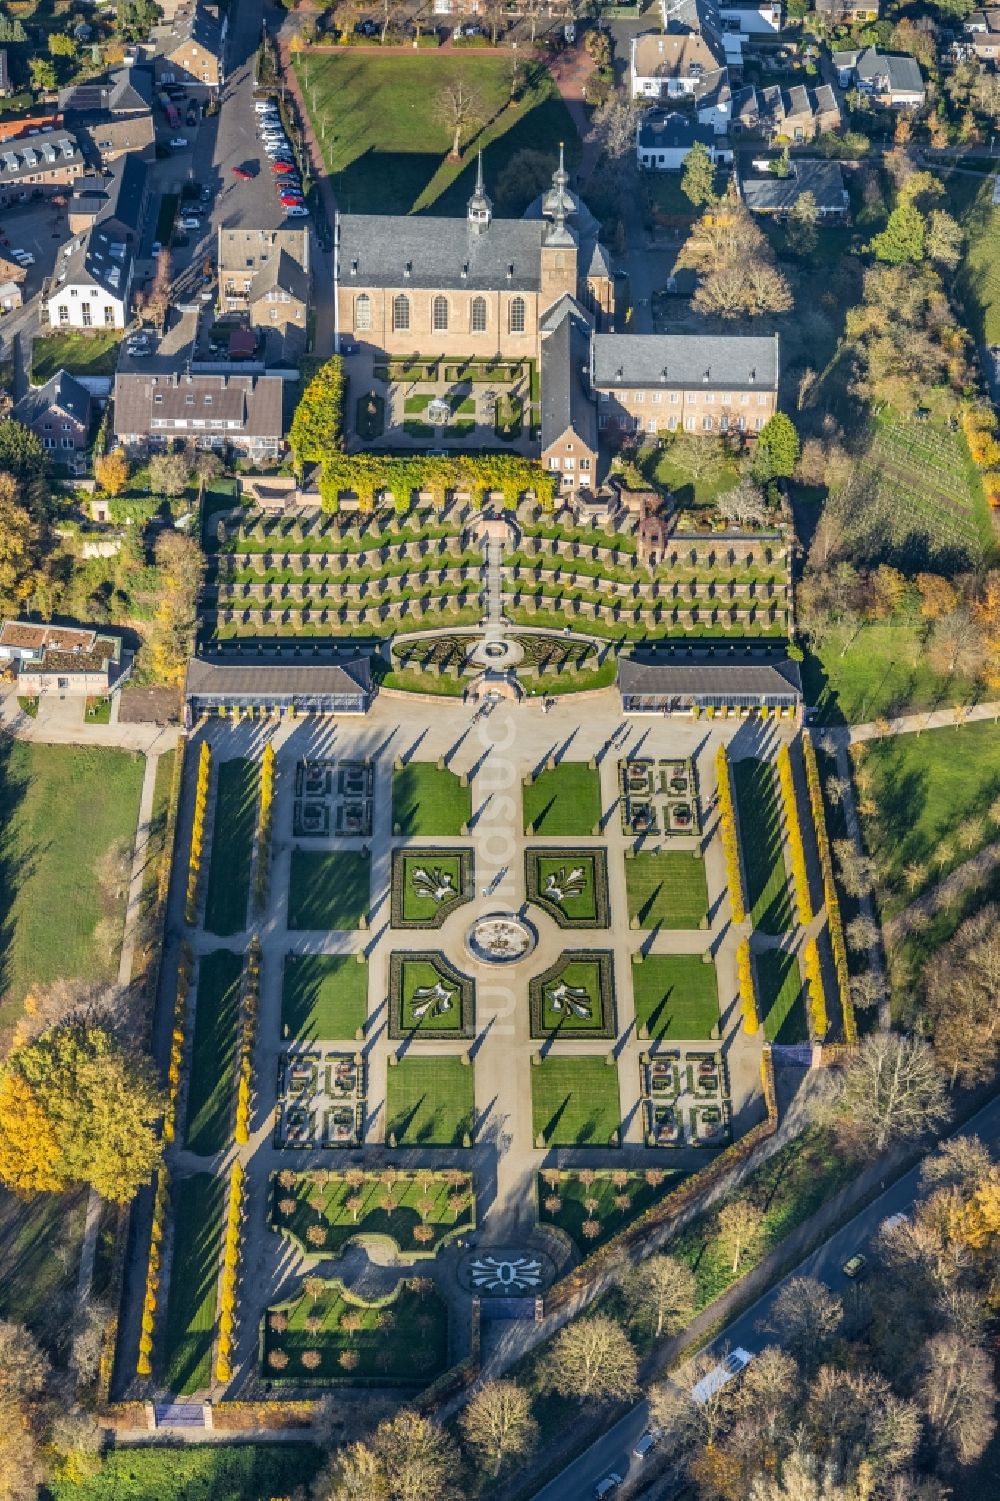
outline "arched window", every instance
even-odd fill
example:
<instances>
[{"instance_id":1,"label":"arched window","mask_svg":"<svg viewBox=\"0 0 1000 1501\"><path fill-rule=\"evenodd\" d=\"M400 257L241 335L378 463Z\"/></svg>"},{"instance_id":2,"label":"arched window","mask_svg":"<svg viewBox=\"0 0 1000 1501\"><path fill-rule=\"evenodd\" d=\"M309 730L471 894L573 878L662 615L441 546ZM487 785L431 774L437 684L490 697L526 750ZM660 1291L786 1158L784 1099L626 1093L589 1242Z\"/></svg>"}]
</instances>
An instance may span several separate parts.
<instances>
[{"instance_id":1,"label":"arched window","mask_svg":"<svg viewBox=\"0 0 1000 1501\"><path fill-rule=\"evenodd\" d=\"M442 295L433 297L432 306L432 326L434 331L448 331L448 299Z\"/></svg>"},{"instance_id":2,"label":"arched window","mask_svg":"<svg viewBox=\"0 0 1000 1501\"><path fill-rule=\"evenodd\" d=\"M369 330L372 326L372 313L371 300L368 294L362 293L356 298L355 307L355 330Z\"/></svg>"},{"instance_id":3,"label":"arched window","mask_svg":"<svg viewBox=\"0 0 1000 1501\"><path fill-rule=\"evenodd\" d=\"M471 308L471 332L476 333L482 333L487 331L487 304L486 299L480 296L475 296L472 301Z\"/></svg>"},{"instance_id":4,"label":"arched window","mask_svg":"<svg viewBox=\"0 0 1000 1501\"><path fill-rule=\"evenodd\" d=\"M394 330L399 331L410 330L410 306L408 297L402 293L393 298L392 311L392 325Z\"/></svg>"},{"instance_id":5,"label":"arched window","mask_svg":"<svg viewBox=\"0 0 1000 1501\"><path fill-rule=\"evenodd\" d=\"M509 306L509 332L514 333L523 333L525 329L525 317L526 311L524 298L517 296L512 299Z\"/></svg>"}]
</instances>

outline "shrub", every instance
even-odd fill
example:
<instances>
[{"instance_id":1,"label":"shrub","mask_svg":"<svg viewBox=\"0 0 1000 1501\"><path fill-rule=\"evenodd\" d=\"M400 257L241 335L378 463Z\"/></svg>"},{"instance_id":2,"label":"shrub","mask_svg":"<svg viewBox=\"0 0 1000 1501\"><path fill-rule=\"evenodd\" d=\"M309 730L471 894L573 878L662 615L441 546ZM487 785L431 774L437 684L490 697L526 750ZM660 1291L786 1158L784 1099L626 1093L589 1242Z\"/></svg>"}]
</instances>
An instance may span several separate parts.
<instances>
[{"instance_id":1,"label":"shrub","mask_svg":"<svg viewBox=\"0 0 1000 1501\"><path fill-rule=\"evenodd\" d=\"M259 940L255 934L249 944L244 968L238 1043L237 1094L234 1136L237 1143L244 1144L249 1142L250 1116L252 1096L252 1068L257 1016L259 1004L261 949Z\"/></svg>"},{"instance_id":2,"label":"shrub","mask_svg":"<svg viewBox=\"0 0 1000 1501\"><path fill-rule=\"evenodd\" d=\"M777 766L780 790L785 819L791 867L801 925L808 925L812 920L813 915L802 832L800 825L791 758L788 746L782 744L777 757Z\"/></svg>"},{"instance_id":3,"label":"shrub","mask_svg":"<svg viewBox=\"0 0 1000 1501\"><path fill-rule=\"evenodd\" d=\"M195 805L189 857L189 866L185 908L185 919L190 925L196 921L199 883L204 845L205 821L211 773L212 754L208 742L203 742L200 750L195 799Z\"/></svg>"},{"instance_id":4,"label":"shrub","mask_svg":"<svg viewBox=\"0 0 1000 1501\"><path fill-rule=\"evenodd\" d=\"M742 923L746 917L739 852L739 846L731 778L725 747L720 745L716 758L716 764L721 833L733 922Z\"/></svg>"},{"instance_id":5,"label":"shrub","mask_svg":"<svg viewBox=\"0 0 1000 1501\"><path fill-rule=\"evenodd\" d=\"M810 939L804 947L803 960L806 977L808 997L807 1004L810 1032L815 1040L823 1041L829 1028L829 1024L818 949L815 939Z\"/></svg>"},{"instance_id":6,"label":"shrub","mask_svg":"<svg viewBox=\"0 0 1000 1501\"><path fill-rule=\"evenodd\" d=\"M141 1325L142 1331L136 1368L137 1376L148 1377L152 1375L153 1336L155 1332L155 1317L158 1291L160 1283L159 1270L169 1191L169 1175L165 1166L161 1165L157 1173L157 1183L154 1196L146 1279L144 1291L144 1308Z\"/></svg>"},{"instance_id":7,"label":"shrub","mask_svg":"<svg viewBox=\"0 0 1000 1501\"><path fill-rule=\"evenodd\" d=\"M233 1372L230 1359L235 1333L236 1293L240 1246L240 1235L244 1195L244 1168L237 1161L233 1166L230 1181L230 1190L223 1244L223 1267L220 1282L218 1332L215 1363L215 1380L225 1383L232 1379Z\"/></svg>"},{"instance_id":8,"label":"shrub","mask_svg":"<svg viewBox=\"0 0 1000 1501\"><path fill-rule=\"evenodd\" d=\"M810 737L803 735L803 758L822 876L828 928L836 976L845 1040L849 1045L857 1042L857 1029L849 987L849 970L838 895L835 883L815 748Z\"/></svg>"},{"instance_id":9,"label":"shrub","mask_svg":"<svg viewBox=\"0 0 1000 1501\"><path fill-rule=\"evenodd\" d=\"M754 980L749 939L745 937L740 943L737 950L737 961L739 992L744 1028L747 1035L754 1035L759 1027L759 1015Z\"/></svg>"},{"instance_id":10,"label":"shrub","mask_svg":"<svg viewBox=\"0 0 1000 1501\"><path fill-rule=\"evenodd\" d=\"M265 906L268 894L273 811L275 765L276 757L273 744L269 742L262 755L261 765L254 894L255 904L260 911Z\"/></svg>"}]
</instances>

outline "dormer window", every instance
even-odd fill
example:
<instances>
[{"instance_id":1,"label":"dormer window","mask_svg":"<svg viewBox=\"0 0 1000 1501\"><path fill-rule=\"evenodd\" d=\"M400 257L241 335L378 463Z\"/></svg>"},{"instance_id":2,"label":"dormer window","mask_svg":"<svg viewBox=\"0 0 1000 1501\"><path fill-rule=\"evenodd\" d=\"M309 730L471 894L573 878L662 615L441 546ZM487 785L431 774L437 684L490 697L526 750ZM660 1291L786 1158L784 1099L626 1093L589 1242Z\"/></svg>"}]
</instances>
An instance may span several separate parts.
<instances>
[{"instance_id":1,"label":"dormer window","mask_svg":"<svg viewBox=\"0 0 1000 1501\"><path fill-rule=\"evenodd\" d=\"M357 258L353 258L351 265L351 275L355 277L358 273L359 267L359 262Z\"/></svg>"},{"instance_id":2,"label":"dormer window","mask_svg":"<svg viewBox=\"0 0 1000 1501\"><path fill-rule=\"evenodd\" d=\"M411 276L412 272L412 261L408 261L405 265L404 271L404 275L408 280Z\"/></svg>"}]
</instances>

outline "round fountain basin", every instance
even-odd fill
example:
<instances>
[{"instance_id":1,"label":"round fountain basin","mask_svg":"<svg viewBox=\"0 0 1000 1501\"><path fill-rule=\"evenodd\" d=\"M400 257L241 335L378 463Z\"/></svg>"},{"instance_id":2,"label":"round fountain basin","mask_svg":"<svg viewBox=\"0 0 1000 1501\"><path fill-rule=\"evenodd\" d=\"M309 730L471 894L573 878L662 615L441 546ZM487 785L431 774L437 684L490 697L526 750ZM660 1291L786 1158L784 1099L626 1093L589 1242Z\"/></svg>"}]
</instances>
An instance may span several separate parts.
<instances>
[{"instance_id":1,"label":"round fountain basin","mask_svg":"<svg viewBox=\"0 0 1000 1501\"><path fill-rule=\"evenodd\" d=\"M516 915L507 913L492 913L477 919L466 935L466 947L469 953L477 962L505 965L516 963L526 958L534 951L537 941L537 935L531 924Z\"/></svg>"}]
</instances>

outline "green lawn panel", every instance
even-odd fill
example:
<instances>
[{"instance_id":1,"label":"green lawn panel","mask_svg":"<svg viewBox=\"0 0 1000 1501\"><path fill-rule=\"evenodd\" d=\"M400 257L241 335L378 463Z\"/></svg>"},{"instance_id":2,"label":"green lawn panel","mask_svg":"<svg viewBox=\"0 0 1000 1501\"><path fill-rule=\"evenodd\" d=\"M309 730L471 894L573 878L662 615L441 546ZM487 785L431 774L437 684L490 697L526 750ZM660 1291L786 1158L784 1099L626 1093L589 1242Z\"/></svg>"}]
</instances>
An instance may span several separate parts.
<instances>
[{"instance_id":1,"label":"green lawn panel","mask_svg":"<svg viewBox=\"0 0 1000 1501\"><path fill-rule=\"evenodd\" d=\"M598 1172L592 1182L583 1183L575 1172L567 1172L557 1185L549 1186L540 1175L538 1185L540 1223L559 1226L575 1243L581 1256L589 1255L683 1181L689 1175L684 1171L656 1169L656 1182L649 1182L644 1173L624 1173L624 1182L615 1183L610 1172ZM585 1233L582 1224L592 1218L599 1228L596 1235ZM546 1204L554 1195L560 1206L553 1211ZM592 1212L586 1208L586 1200L597 1200L597 1207ZM617 1202L620 1198L628 1201L624 1206Z\"/></svg>"},{"instance_id":2,"label":"green lawn panel","mask_svg":"<svg viewBox=\"0 0 1000 1501\"><path fill-rule=\"evenodd\" d=\"M598 773L583 762L564 762L551 769L540 772L531 785L523 786L524 829L533 828L536 835L553 836L590 836L601 815L600 783Z\"/></svg>"},{"instance_id":3,"label":"green lawn panel","mask_svg":"<svg viewBox=\"0 0 1000 1501\"><path fill-rule=\"evenodd\" d=\"M358 851L341 851L330 853L296 848L292 851L288 911L288 925L290 929L317 931L355 930L368 911L370 900L370 860Z\"/></svg>"},{"instance_id":4,"label":"green lawn panel","mask_svg":"<svg viewBox=\"0 0 1000 1501\"><path fill-rule=\"evenodd\" d=\"M388 1067L386 1108L387 1118L387 1135L394 1135L399 1146L461 1146L465 1133L471 1133L474 1119L474 1069L456 1056L425 1057L407 1055L397 1065Z\"/></svg>"},{"instance_id":5,"label":"green lawn panel","mask_svg":"<svg viewBox=\"0 0 1000 1501\"><path fill-rule=\"evenodd\" d=\"M637 918L640 928L698 929L707 918L709 906L704 860L697 852L667 851L659 853L639 852L625 862L629 918Z\"/></svg>"},{"instance_id":6,"label":"green lawn panel","mask_svg":"<svg viewBox=\"0 0 1000 1501\"><path fill-rule=\"evenodd\" d=\"M731 769L739 818L740 848L747 890L747 908L754 926L769 934L777 935L788 931L794 924L781 838L781 816L775 774L771 763L753 759L731 761Z\"/></svg>"},{"instance_id":7,"label":"green lawn panel","mask_svg":"<svg viewBox=\"0 0 1000 1501\"><path fill-rule=\"evenodd\" d=\"M311 1444L209 1444L172 1447L158 1443L148 1447L131 1445L104 1453L96 1473L79 1480L50 1480L47 1487L54 1501L264 1501L273 1496L291 1494L309 1486L326 1460L323 1451Z\"/></svg>"},{"instance_id":8,"label":"green lawn panel","mask_svg":"<svg viewBox=\"0 0 1000 1501\"><path fill-rule=\"evenodd\" d=\"M246 928L256 814L258 766L256 761L241 758L222 762L219 766L205 915L205 929L219 936L228 936L242 931Z\"/></svg>"},{"instance_id":9,"label":"green lawn panel","mask_svg":"<svg viewBox=\"0 0 1000 1501\"><path fill-rule=\"evenodd\" d=\"M560 1036L599 1034L605 1023L605 1004L600 979L600 964L594 960L573 960L565 965L554 980L542 988L542 1022L545 1030L558 1030ZM565 984L574 989L585 991L593 1012L589 1018L580 1017L567 1008L555 1010L548 995L552 984Z\"/></svg>"},{"instance_id":10,"label":"green lawn panel","mask_svg":"<svg viewBox=\"0 0 1000 1501\"><path fill-rule=\"evenodd\" d=\"M174 1239L167 1306L163 1332L163 1383L171 1393L186 1395L210 1386L212 1374L212 1351L216 1314L224 1203L224 1181L205 1174L176 1179L173 1190Z\"/></svg>"},{"instance_id":11,"label":"green lawn panel","mask_svg":"<svg viewBox=\"0 0 1000 1501\"><path fill-rule=\"evenodd\" d=\"M550 1054L531 1070L534 1135L543 1137L547 1146L608 1146L621 1121L617 1066L608 1066L603 1057L572 1058Z\"/></svg>"},{"instance_id":12,"label":"green lawn panel","mask_svg":"<svg viewBox=\"0 0 1000 1501\"><path fill-rule=\"evenodd\" d=\"M793 1044L808 1041L808 1030L805 1008L804 984L797 955L779 950L765 950L754 957L757 978L758 998L766 1041L782 1044Z\"/></svg>"},{"instance_id":13,"label":"green lawn panel","mask_svg":"<svg viewBox=\"0 0 1000 1501\"><path fill-rule=\"evenodd\" d=\"M356 1032L364 1027L367 1015L368 985L368 963L358 963L355 955L341 956L288 954L284 963L282 997L282 1035L293 1039L330 1041L354 1039Z\"/></svg>"},{"instance_id":14,"label":"green lawn panel","mask_svg":"<svg viewBox=\"0 0 1000 1501\"><path fill-rule=\"evenodd\" d=\"M461 786L458 774L430 763L413 762L392 774L393 822L404 836L437 837L458 836L471 817L471 788Z\"/></svg>"},{"instance_id":15,"label":"green lawn panel","mask_svg":"<svg viewBox=\"0 0 1000 1501\"><path fill-rule=\"evenodd\" d=\"M283 1306L289 1321L288 1330L274 1331L268 1318L265 1333L265 1376L271 1381L295 1383L361 1380L365 1382L426 1384L446 1368L448 1352L447 1309L439 1295L431 1290L420 1293L402 1286L395 1297L379 1304L362 1304L345 1295L341 1283L333 1282L317 1300L304 1295L297 1303ZM288 1356L288 1364L281 1372L274 1369L267 1357L278 1347ZM348 1311L360 1316L361 1328L346 1332L341 1322ZM301 1357L310 1350L320 1355L319 1363L310 1370ZM319 1319L319 1329L306 1328L306 1320ZM348 1351L353 1364L346 1366L341 1358Z\"/></svg>"},{"instance_id":16,"label":"green lawn panel","mask_svg":"<svg viewBox=\"0 0 1000 1501\"><path fill-rule=\"evenodd\" d=\"M199 963L194 1032L187 1103L185 1146L200 1155L209 1155L223 1150L228 1142L235 1095L235 1068L238 1030L240 981L242 970L242 955L224 949L203 955Z\"/></svg>"},{"instance_id":17,"label":"green lawn panel","mask_svg":"<svg viewBox=\"0 0 1000 1501\"><path fill-rule=\"evenodd\" d=\"M719 1023L719 999L715 962L704 963L701 955L656 955L646 957L641 965L632 965L633 989L637 1027L645 1027L650 1038L665 1040L705 1041L711 1039L712 1031Z\"/></svg>"},{"instance_id":18,"label":"green lawn panel","mask_svg":"<svg viewBox=\"0 0 1000 1501\"><path fill-rule=\"evenodd\" d=\"M0 1318L26 1325L52 1356L65 1350L65 1330L76 1311L76 1292L80 1255L86 1216L87 1192L84 1188L60 1195L45 1193L26 1200L0 1188L0 1264L4 1269L0 1281Z\"/></svg>"},{"instance_id":19,"label":"green lawn panel","mask_svg":"<svg viewBox=\"0 0 1000 1501\"><path fill-rule=\"evenodd\" d=\"M462 894L463 888L461 862L458 856L439 854L435 852L431 858L424 856L403 859L402 880L402 916L408 922L432 923L441 910L441 905L433 897L414 888L412 876L417 869L440 870L442 877L451 877L451 885L456 897ZM444 904L448 905L452 899L448 898Z\"/></svg>"}]
</instances>

